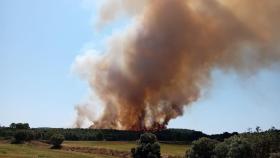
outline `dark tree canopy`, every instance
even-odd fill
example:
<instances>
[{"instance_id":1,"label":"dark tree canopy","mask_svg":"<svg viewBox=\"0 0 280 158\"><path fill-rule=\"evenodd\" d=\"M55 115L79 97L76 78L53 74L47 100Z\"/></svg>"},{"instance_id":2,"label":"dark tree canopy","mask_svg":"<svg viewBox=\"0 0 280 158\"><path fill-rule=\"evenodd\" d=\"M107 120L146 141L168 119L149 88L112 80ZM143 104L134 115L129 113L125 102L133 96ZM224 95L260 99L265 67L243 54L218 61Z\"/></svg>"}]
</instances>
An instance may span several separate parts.
<instances>
[{"instance_id":1,"label":"dark tree canopy","mask_svg":"<svg viewBox=\"0 0 280 158\"><path fill-rule=\"evenodd\" d=\"M158 142L157 141L156 135L155 135L151 133L145 133L140 136L140 138L139 143L137 147L131 149L132 155L133 158L159 158L161 157L160 150L160 146Z\"/></svg>"},{"instance_id":2,"label":"dark tree canopy","mask_svg":"<svg viewBox=\"0 0 280 158\"><path fill-rule=\"evenodd\" d=\"M10 126L10 128L17 129L30 129L30 127L28 123L11 123Z\"/></svg>"},{"instance_id":3,"label":"dark tree canopy","mask_svg":"<svg viewBox=\"0 0 280 158\"><path fill-rule=\"evenodd\" d=\"M64 140L64 136L60 134L54 134L52 137L51 135L50 142L53 146L55 148L56 148L60 147L62 143Z\"/></svg>"},{"instance_id":4,"label":"dark tree canopy","mask_svg":"<svg viewBox=\"0 0 280 158\"><path fill-rule=\"evenodd\" d=\"M252 157L252 153L250 144L249 143L246 138L240 137L233 137L230 143L229 148L227 155L227 157L232 158L247 158Z\"/></svg>"},{"instance_id":5,"label":"dark tree canopy","mask_svg":"<svg viewBox=\"0 0 280 158\"><path fill-rule=\"evenodd\" d=\"M214 154L214 153L213 149L214 151L215 145L219 142L215 140L209 138L203 137L198 140L193 142L192 145L191 149L187 156L187 157L192 158L211 158Z\"/></svg>"},{"instance_id":6,"label":"dark tree canopy","mask_svg":"<svg viewBox=\"0 0 280 158\"><path fill-rule=\"evenodd\" d=\"M29 128L28 131L32 131L35 140L49 140L52 135L56 133L62 134L65 138L65 140L69 140L76 141L74 140L95 141L107 140L110 141L134 141L139 139L140 135L146 131L127 131L123 130L105 129L90 129L70 128L66 129L60 128ZM199 131L190 130L186 129L165 129L160 131L155 131L153 132L157 137L158 140L163 141L172 141L181 142L187 144L202 137L212 137ZM0 137L9 138L13 137L15 132L22 129L20 129L23 123L16 127L16 123L12 123L9 127L4 127L0 128ZM216 138L224 139L224 135L215 135L215 139ZM28 128L29 125L25 125L25 128Z\"/></svg>"},{"instance_id":7,"label":"dark tree canopy","mask_svg":"<svg viewBox=\"0 0 280 158\"><path fill-rule=\"evenodd\" d=\"M27 132L22 130L21 131L17 131L14 136L14 141L11 143L24 143L24 142L27 138Z\"/></svg>"}]
</instances>

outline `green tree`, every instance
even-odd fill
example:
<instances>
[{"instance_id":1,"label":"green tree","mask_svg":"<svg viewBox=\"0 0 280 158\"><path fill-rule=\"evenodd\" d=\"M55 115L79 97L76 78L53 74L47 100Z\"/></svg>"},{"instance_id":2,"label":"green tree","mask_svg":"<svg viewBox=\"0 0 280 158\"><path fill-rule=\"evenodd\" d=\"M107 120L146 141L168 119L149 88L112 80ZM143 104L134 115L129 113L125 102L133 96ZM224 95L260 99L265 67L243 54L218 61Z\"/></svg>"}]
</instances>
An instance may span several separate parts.
<instances>
[{"instance_id":1,"label":"green tree","mask_svg":"<svg viewBox=\"0 0 280 158\"><path fill-rule=\"evenodd\" d=\"M17 131L14 136L14 141L13 139L12 143L17 143L15 144L21 143L25 143L23 142L27 139L27 135L26 131L20 130L22 131Z\"/></svg>"},{"instance_id":2,"label":"green tree","mask_svg":"<svg viewBox=\"0 0 280 158\"><path fill-rule=\"evenodd\" d=\"M11 123L9 127L14 129L15 127L16 129L16 124L15 123Z\"/></svg>"},{"instance_id":3,"label":"green tree","mask_svg":"<svg viewBox=\"0 0 280 158\"><path fill-rule=\"evenodd\" d=\"M268 131L260 133L255 133L246 137L250 143L251 144L252 152L254 158L265 158L269 157L270 153L275 153L279 152L280 142L279 132L278 132L275 130L268 130Z\"/></svg>"},{"instance_id":4,"label":"green tree","mask_svg":"<svg viewBox=\"0 0 280 158\"><path fill-rule=\"evenodd\" d=\"M30 141L34 139L35 137L35 135L33 131L28 130L24 132L26 132L26 139L24 140L29 141Z\"/></svg>"},{"instance_id":5,"label":"green tree","mask_svg":"<svg viewBox=\"0 0 280 158\"><path fill-rule=\"evenodd\" d=\"M214 154L214 149L216 145L219 142L216 140L211 139L204 137L203 137L198 140L193 142L191 147L190 152L187 153L186 157L189 158L211 158Z\"/></svg>"},{"instance_id":6,"label":"green tree","mask_svg":"<svg viewBox=\"0 0 280 158\"><path fill-rule=\"evenodd\" d=\"M214 154L215 154L214 158L226 158L229 150L229 142L228 140L224 140L226 141L217 144L214 149Z\"/></svg>"},{"instance_id":7,"label":"green tree","mask_svg":"<svg viewBox=\"0 0 280 158\"><path fill-rule=\"evenodd\" d=\"M104 138L103 133L100 131L98 131L96 135L96 139L99 140L103 140Z\"/></svg>"},{"instance_id":8,"label":"green tree","mask_svg":"<svg viewBox=\"0 0 280 158\"><path fill-rule=\"evenodd\" d=\"M227 157L232 158L247 158L252 157L252 153L250 144L247 140L247 139L242 137L234 136L232 139L231 144L230 142L229 150L227 156Z\"/></svg>"},{"instance_id":9,"label":"green tree","mask_svg":"<svg viewBox=\"0 0 280 158\"><path fill-rule=\"evenodd\" d=\"M53 148L57 148L61 147L61 143L62 144L64 140L64 136L60 134L54 134L52 137L51 135L50 142L53 146Z\"/></svg>"},{"instance_id":10,"label":"green tree","mask_svg":"<svg viewBox=\"0 0 280 158\"><path fill-rule=\"evenodd\" d=\"M138 146L135 148L133 148L131 149L132 155L133 158L159 158L161 157L160 150L160 146L155 135L151 133L145 133L140 136L140 141L139 139Z\"/></svg>"},{"instance_id":11,"label":"green tree","mask_svg":"<svg viewBox=\"0 0 280 158\"><path fill-rule=\"evenodd\" d=\"M30 129L30 127L28 123L11 123L9 127L15 129Z\"/></svg>"}]
</instances>

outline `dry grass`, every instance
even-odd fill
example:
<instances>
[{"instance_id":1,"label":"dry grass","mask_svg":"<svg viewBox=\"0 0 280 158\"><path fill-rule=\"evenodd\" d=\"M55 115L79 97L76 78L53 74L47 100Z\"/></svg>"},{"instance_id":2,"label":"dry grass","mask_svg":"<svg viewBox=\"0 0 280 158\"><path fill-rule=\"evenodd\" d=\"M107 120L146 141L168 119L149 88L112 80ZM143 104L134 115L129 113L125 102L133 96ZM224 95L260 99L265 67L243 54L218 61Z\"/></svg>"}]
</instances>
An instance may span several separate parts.
<instances>
[{"instance_id":1,"label":"dry grass","mask_svg":"<svg viewBox=\"0 0 280 158\"><path fill-rule=\"evenodd\" d=\"M24 144L10 144L6 141L0 141L0 158L47 158L45 157L52 158L62 158L60 157L67 158L111 158L124 157L118 155L126 155L125 157L129 157L130 152L131 148L136 147L136 142L114 141L64 141L62 150L56 150L50 149L50 145L36 141L30 143ZM188 146L186 145L165 144L161 144L161 149L162 155L168 155L178 157L183 157Z\"/></svg>"},{"instance_id":2,"label":"dry grass","mask_svg":"<svg viewBox=\"0 0 280 158\"><path fill-rule=\"evenodd\" d=\"M87 147L102 148L120 151L126 151L130 152L131 148L135 147L136 146L136 142L134 141L67 141L64 144L67 146L80 147ZM184 156L187 148L189 148L189 146L185 145L169 144L165 144L161 143L161 152L164 156L165 155Z\"/></svg>"},{"instance_id":3,"label":"dry grass","mask_svg":"<svg viewBox=\"0 0 280 158\"><path fill-rule=\"evenodd\" d=\"M115 157L92 154L91 154L76 152L60 150L56 150L50 149L50 146L43 144L39 143L19 144L11 144L4 142L0 142L0 158L115 158Z\"/></svg>"}]
</instances>

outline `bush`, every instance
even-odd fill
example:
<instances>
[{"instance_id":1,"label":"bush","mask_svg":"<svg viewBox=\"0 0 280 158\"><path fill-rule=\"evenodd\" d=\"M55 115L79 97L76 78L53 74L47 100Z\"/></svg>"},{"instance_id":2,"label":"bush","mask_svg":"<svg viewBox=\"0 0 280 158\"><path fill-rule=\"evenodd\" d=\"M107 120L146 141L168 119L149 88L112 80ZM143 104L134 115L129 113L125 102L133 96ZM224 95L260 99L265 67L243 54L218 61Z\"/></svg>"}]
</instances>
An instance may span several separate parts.
<instances>
[{"instance_id":1,"label":"bush","mask_svg":"<svg viewBox=\"0 0 280 158\"><path fill-rule=\"evenodd\" d=\"M15 144L21 143L25 143L23 142L27 139L27 135L26 131L17 131L14 136L14 141L13 139L12 143L17 143Z\"/></svg>"},{"instance_id":2,"label":"bush","mask_svg":"<svg viewBox=\"0 0 280 158\"><path fill-rule=\"evenodd\" d=\"M35 135L33 131L25 131L26 133L26 137L25 141L30 141L34 139Z\"/></svg>"},{"instance_id":3,"label":"bush","mask_svg":"<svg viewBox=\"0 0 280 158\"><path fill-rule=\"evenodd\" d=\"M99 132L97 132L96 136L96 140L103 140L104 138L103 134L100 130Z\"/></svg>"},{"instance_id":4,"label":"bush","mask_svg":"<svg viewBox=\"0 0 280 158\"><path fill-rule=\"evenodd\" d=\"M271 142L268 136L264 134L256 134L252 136L251 136L249 140L250 144L251 144L252 152L253 155L251 155L255 158L265 158L269 157L269 156L271 149Z\"/></svg>"},{"instance_id":5,"label":"bush","mask_svg":"<svg viewBox=\"0 0 280 158\"><path fill-rule=\"evenodd\" d=\"M214 154L214 150L215 146L218 142L219 141L203 137L198 140L193 142L190 150L191 151L186 154L186 158L211 158Z\"/></svg>"},{"instance_id":6,"label":"bush","mask_svg":"<svg viewBox=\"0 0 280 158\"><path fill-rule=\"evenodd\" d=\"M53 146L53 148L57 148L61 147L62 142L64 141L64 136L60 134L54 134L52 137L51 135L50 142Z\"/></svg>"},{"instance_id":7,"label":"bush","mask_svg":"<svg viewBox=\"0 0 280 158\"><path fill-rule=\"evenodd\" d=\"M215 155L214 158L226 158L228 153L229 148L229 144L228 142L230 141L226 141L222 142L216 145L215 149L214 147L214 151Z\"/></svg>"},{"instance_id":8,"label":"bush","mask_svg":"<svg viewBox=\"0 0 280 158\"><path fill-rule=\"evenodd\" d=\"M252 153L250 144L249 143L245 138L241 137L233 137L233 138L230 144L229 149L227 156L231 158L245 158L252 157L251 153Z\"/></svg>"},{"instance_id":9,"label":"bush","mask_svg":"<svg viewBox=\"0 0 280 158\"><path fill-rule=\"evenodd\" d=\"M280 141L279 132L275 130L274 131L270 130L269 131L263 132L248 133L242 134L238 136L234 136L216 145L214 152L215 153L214 158L245 158L249 157L260 158L277 157L280 150L279 149L279 143Z\"/></svg>"},{"instance_id":10,"label":"bush","mask_svg":"<svg viewBox=\"0 0 280 158\"><path fill-rule=\"evenodd\" d=\"M161 157L160 150L160 146L155 135L151 133L145 133L140 136L140 138L139 143L137 147L131 149L132 155L133 158L159 158Z\"/></svg>"}]
</instances>

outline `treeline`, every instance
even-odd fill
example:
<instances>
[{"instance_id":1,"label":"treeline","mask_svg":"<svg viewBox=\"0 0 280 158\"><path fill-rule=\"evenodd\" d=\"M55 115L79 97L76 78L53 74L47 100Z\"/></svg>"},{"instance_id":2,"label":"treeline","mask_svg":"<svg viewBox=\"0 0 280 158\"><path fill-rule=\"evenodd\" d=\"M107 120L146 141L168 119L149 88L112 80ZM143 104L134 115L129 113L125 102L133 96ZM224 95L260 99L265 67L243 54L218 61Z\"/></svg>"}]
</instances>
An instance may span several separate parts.
<instances>
[{"instance_id":1,"label":"treeline","mask_svg":"<svg viewBox=\"0 0 280 158\"><path fill-rule=\"evenodd\" d=\"M21 131L23 130L27 132L29 136L36 140L49 140L52 135L56 134L60 134L64 136L65 140L80 141L97 141L101 140L114 141L131 141L138 140L140 136L145 131L126 131L122 130L104 129L87 129L71 128L67 129L59 128L30 128L28 123L13 123L8 127L0 127L0 137L3 139L10 139L15 135L17 131ZM186 129L165 129L157 132L153 132L157 137L159 141L173 142L184 143L189 143L202 137L213 138L219 140L223 140L239 133L227 133L216 135L207 135L199 131L190 130Z\"/></svg>"},{"instance_id":2,"label":"treeline","mask_svg":"<svg viewBox=\"0 0 280 158\"><path fill-rule=\"evenodd\" d=\"M11 123L9 127L13 129L30 129L30 127L28 123L12 123L12 125Z\"/></svg>"}]
</instances>

